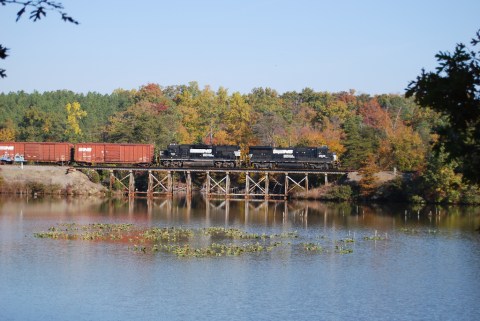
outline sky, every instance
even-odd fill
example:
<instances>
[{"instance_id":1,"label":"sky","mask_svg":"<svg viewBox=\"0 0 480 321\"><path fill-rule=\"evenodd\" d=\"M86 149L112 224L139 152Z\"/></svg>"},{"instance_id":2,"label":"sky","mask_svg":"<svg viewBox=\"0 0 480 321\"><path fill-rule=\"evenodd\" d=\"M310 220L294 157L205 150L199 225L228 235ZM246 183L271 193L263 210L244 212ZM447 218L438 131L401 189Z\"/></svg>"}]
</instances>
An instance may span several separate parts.
<instances>
[{"instance_id":1,"label":"sky","mask_svg":"<svg viewBox=\"0 0 480 321\"><path fill-rule=\"evenodd\" d=\"M134 1L118 0L56 0L63 4L67 13L81 23L77 25L63 22L57 13L50 11L45 19L35 22L28 19L28 14L16 23L16 12L21 8L14 5L0 6L0 44L10 49L8 58L0 61L0 68L6 69L7 78L0 79L0 92L69 90L79 93L95 92L109 94L116 89L138 89L149 82L163 86L182 85L195 81L202 87L209 86L214 90L224 86L230 92L248 93L256 87L272 88L279 92L298 91L308 87L316 91L338 92L352 90L364 94L403 94L409 82L415 79L424 67L428 72L437 66L435 54L441 51L453 51L457 43L469 44L480 26L480 0L337 0L138 0Z\"/></svg>"}]
</instances>

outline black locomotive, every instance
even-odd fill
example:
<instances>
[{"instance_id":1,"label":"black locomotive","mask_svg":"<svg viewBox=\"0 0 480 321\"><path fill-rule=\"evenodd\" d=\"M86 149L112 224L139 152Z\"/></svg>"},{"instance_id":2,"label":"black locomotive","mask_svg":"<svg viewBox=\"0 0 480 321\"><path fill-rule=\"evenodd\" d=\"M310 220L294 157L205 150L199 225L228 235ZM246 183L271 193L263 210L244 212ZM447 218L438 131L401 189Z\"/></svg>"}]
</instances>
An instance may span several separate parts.
<instances>
[{"instance_id":1,"label":"black locomotive","mask_svg":"<svg viewBox=\"0 0 480 321\"><path fill-rule=\"evenodd\" d=\"M239 146L234 145L170 144L165 151L161 153L159 162L161 166L168 167L206 167L227 168L250 167L262 169L287 168L324 169L331 169L338 168L338 163L336 154L329 151L327 146L317 147L299 147L277 148L269 146L250 146L248 152L248 157L241 157L241 151Z\"/></svg>"},{"instance_id":2,"label":"black locomotive","mask_svg":"<svg viewBox=\"0 0 480 321\"><path fill-rule=\"evenodd\" d=\"M255 168L266 168L270 169L275 168L296 168L319 169L331 169L338 168L338 162L336 154L329 151L327 146L317 147L299 147L277 148L269 146L251 146L249 149L249 153L250 165Z\"/></svg>"},{"instance_id":3,"label":"black locomotive","mask_svg":"<svg viewBox=\"0 0 480 321\"><path fill-rule=\"evenodd\" d=\"M193 167L197 166L223 168L233 168L241 166L240 155L241 155L239 146L231 145L209 145L197 144L193 145L185 144L170 144L167 148L160 156L160 165L167 167Z\"/></svg>"}]
</instances>

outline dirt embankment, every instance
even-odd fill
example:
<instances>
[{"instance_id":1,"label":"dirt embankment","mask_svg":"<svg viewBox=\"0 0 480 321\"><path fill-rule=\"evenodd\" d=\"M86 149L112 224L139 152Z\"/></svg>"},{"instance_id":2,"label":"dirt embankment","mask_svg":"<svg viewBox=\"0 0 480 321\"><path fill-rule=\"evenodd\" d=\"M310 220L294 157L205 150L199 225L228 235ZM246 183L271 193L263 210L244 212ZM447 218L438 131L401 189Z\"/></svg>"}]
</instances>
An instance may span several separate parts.
<instances>
[{"instance_id":1,"label":"dirt embankment","mask_svg":"<svg viewBox=\"0 0 480 321\"><path fill-rule=\"evenodd\" d=\"M104 195L107 189L99 184L92 183L86 175L79 171L73 170L68 167L62 166L46 166L24 165L23 168L19 165L2 165L0 168L0 175L2 178L2 189L20 189L23 187L31 186L32 184L41 185L53 189L59 189L58 193L64 193L78 195Z\"/></svg>"}]
</instances>

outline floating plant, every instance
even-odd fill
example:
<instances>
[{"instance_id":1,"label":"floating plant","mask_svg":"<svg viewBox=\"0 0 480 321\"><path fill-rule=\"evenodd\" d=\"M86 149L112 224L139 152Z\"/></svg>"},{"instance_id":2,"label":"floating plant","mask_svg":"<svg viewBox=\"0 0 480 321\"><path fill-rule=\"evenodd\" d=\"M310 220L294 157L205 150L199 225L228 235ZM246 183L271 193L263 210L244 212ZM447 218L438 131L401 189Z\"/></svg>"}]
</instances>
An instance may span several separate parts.
<instances>
[{"instance_id":1,"label":"floating plant","mask_svg":"<svg viewBox=\"0 0 480 321\"><path fill-rule=\"evenodd\" d=\"M302 243L303 247L304 250L309 251L318 252L322 252L323 250L322 246L318 245L320 244L310 243Z\"/></svg>"},{"instance_id":2,"label":"floating plant","mask_svg":"<svg viewBox=\"0 0 480 321\"><path fill-rule=\"evenodd\" d=\"M280 250L285 249L290 252L302 250L311 253L331 253L346 254L354 252L348 245L356 242L355 237L351 237L349 232L347 237L332 241L326 236L309 237L304 236L300 237L297 232L285 232L278 234L252 233L236 228L212 227L195 229L179 227L143 227L130 224L113 224L97 223L82 225L74 223L62 223L50 227L44 232L34 233L35 238L47 238L61 240L68 240L91 241L128 244L127 248L132 251L138 253L152 254L159 253L174 255L178 257L218 257L237 256L251 254L267 253L276 249ZM363 240L387 240L387 234L380 236L376 230L374 235L364 237ZM314 237L318 242L310 242ZM428 233L437 233L434 229ZM300 242L295 239L300 238Z\"/></svg>"},{"instance_id":3,"label":"floating plant","mask_svg":"<svg viewBox=\"0 0 480 321\"><path fill-rule=\"evenodd\" d=\"M382 240L387 240L388 238L386 232L384 236L379 235L375 229L375 233L374 235L366 236L363 237L364 240L375 240L373 241Z\"/></svg>"},{"instance_id":4,"label":"floating plant","mask_svg":"<svg viewBox=\"0 0 480 321\"><path fill-rule=\"evenodd\" d=\"M353 253L353 249L342 246L337 244L335 247L335 252L341 254L346 254Z\"/></svg>"},{"instance_id":5,"label":"floating plant","mask_svg":"<svg viewBox=\"0 0 480 321\"><path fill-rule=\"evenodd\" d=\"M410 234L413 235L422 233L431 234L437 234L438 232L438 230L434 229L421 230L412 228L401 228L400 231L406 234Z\"/></svg>"}]
</instances>

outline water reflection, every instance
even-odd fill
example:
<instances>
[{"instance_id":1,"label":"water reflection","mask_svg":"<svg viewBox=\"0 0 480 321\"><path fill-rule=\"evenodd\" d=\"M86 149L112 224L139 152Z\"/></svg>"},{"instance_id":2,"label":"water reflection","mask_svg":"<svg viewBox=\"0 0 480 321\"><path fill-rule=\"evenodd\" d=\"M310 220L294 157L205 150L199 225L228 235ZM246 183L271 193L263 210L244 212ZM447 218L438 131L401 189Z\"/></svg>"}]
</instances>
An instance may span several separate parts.
<instances>
[{"instance_id":1,"label":"water reflection","mask_svg":"<svg viewBox=\"0 0 480 321\"><path fill-rule=\"evenodd\" d=\"M341 320L356 319L379 320L478 320L480 252L480 235L474 230L480 226L480 207L410 207L402 204L366 205L307 202L224 200L206 200L199 195L192 198L178 197L171 199L110 199L84 198L58 199L0 198L0 320L93 320L182 320L195 318L199 320L268 320L272 319L313 320ZM206 259L186 259L160 254L154 255L128 251L127 246L105 242L48 240L34 238L33 234L60 223L131 223L148 226L185 226L197 228L212 226L236 227L256 233L298 232L298 242L321 243L328 251L317 254L307 253L285 241L285 246L275 251L252 255ZM354 233L353 253L343 255L332 251L339 240L350 236ZM363 236L374 235L375 230L381 235L388 233L389 238L381 241L365 240ZM422 230L417 234L403 233L402 228ZM425 233L431 229L438 230L436 234Z\"/></svg>"},{"instance_id":2,"label":"water reflection","mask_svg":"<svg viewBox=\"0 0 480 321\"><path fill-rule=\"evenodd\" d=\"M207 199L199 195L192 197L180 197L160 199L135 199L131 198L111 199L87 198L36 199L22 198L1 198L0 203L2 219L6 219L6 213L19 213L26 218L52 218L56 216L63 221L88 221L97 220L121 222L125 221L148 224L174 225L231 226L257 226L308 229L318 227L329 228L334 227L347 230L364 229L387 231L406 227L445 228L473 232L480 226L480 208L453 206L448 207L434 206L413 207L403 204L363 205L348 203L332 203L297 201L236 200L228 199Z\"/></svg>"}]
</instances>

